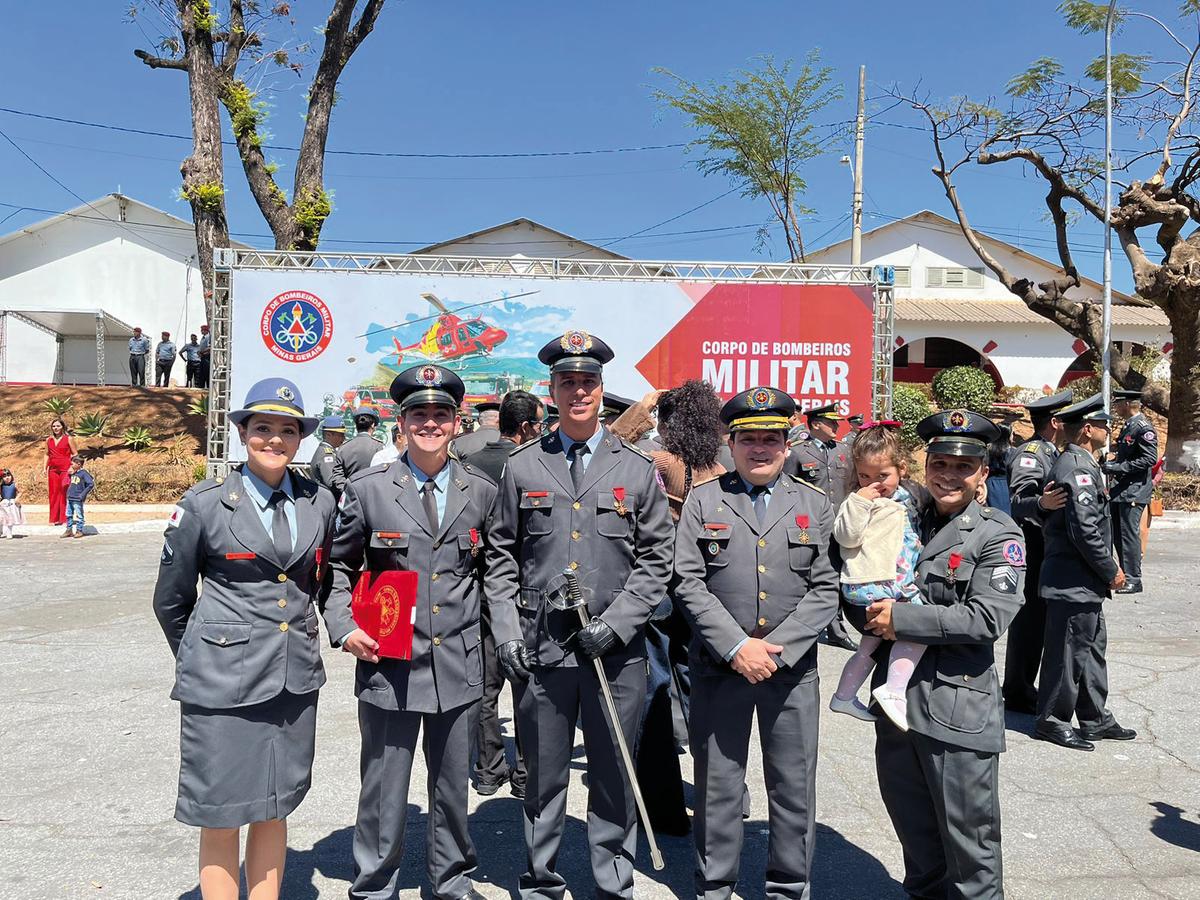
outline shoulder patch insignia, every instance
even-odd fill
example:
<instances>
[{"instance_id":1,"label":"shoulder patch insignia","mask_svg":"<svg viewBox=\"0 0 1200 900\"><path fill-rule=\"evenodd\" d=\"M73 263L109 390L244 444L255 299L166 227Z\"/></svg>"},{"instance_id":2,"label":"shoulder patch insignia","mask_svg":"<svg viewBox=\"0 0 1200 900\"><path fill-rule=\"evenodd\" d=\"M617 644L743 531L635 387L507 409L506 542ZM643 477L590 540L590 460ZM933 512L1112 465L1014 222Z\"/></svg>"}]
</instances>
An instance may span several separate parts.
<instances>
[{"instance_id":1,"label":"shoulder patch insignia","mask_svg":"<svg viewBox=\"0 0 1200 900\"><path fill-rule=\"evenodd\" d=\"M1142 435L1143 439L1149 443L1157 443L1157 435L1155 431L1151 429L1146 431Z\"/></svg>"},{"instance_id":2,"label":"shoulder patch insignia","mask_svg":"<svg viewBox=\"0 0 1200 900\"><path fill-rule=\"evenodd\" d=\"M991 587L998 592L1006 594L1016 594L1019 578L1012 566L1005 565L993 568L989 581Z\"/></svg>"},{"instance_id":3,"label":"shoulder patch insignia","mask_svg":"<svg viewBox=\"0 0 1200 900\"><path fill-rule=\"evenodd\" d=\"M1027 455L1022 455L1019 459L1019 467L1024 468L1037 468L1037 461L1035 457Z\"/></svg>"},{"instance_id":4,"label":"shoulder patch insignia","mask_svg":"<svg viewBox=\"0 0 1200 900\"><path fill-rule=\"evenodd\" d=\"M170 542L164 542L160 558L160 563L163 565L173 565L174 552L169 543Z\"/></svg>"},{"instance_id":5,"label":"shoulder patch insignia","mask_svg":"<svg viewBox=\"0 0 1200 900\"><path fill-rule=\"evenodd\" d=\"M1077 485L1082 486L1089 486L1093 485L1093 479L1091 475L1087 473L1077 473L1074 478Z\"/></svg>"},{"instance_id":6,"label":"shoulder patch insignia","mask_svg":"<svg viewBox=\"0 0 1200 900\"><path fill-rule=\"evenodd\" d=\"M173 510L168 520L167 525L168 528L175 528L179 527L184 517L186 511L181 505L176 505Z\"/></svg>"},{"instance_id":7,"label":"shoulder patch insignia","mask_svg":"<svg viewBox=\"0 0 1200 900\"><path fill-rule=\"evenodd\" d=\"M1015 566L1023 566L1025 562L1025 552L1024 548L1020 542L1016 540L1011 540L1005 543L1002 553L1004 559L1011 564Z\"/></svg>"}]
</instances>

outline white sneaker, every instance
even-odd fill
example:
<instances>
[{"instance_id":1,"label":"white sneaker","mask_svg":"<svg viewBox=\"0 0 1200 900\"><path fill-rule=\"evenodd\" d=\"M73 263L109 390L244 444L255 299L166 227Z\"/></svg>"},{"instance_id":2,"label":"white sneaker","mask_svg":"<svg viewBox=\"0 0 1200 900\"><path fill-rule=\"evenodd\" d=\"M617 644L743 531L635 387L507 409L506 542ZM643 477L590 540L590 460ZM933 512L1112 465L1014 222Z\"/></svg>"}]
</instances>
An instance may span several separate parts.
<instances>
[{"instance_id":1,"label":"white sneaker","mask_svg":"<svg viewBox=\"0 0 1200 900\"><path fill-rule=\"evenodd\" d=\"M830 699L829 708L832 712L845 714L867 722L876 722L877 716L873 713L855 697L848 700L839 699L836 694Z\"/></svg>"},{"instance_id":2,"label":"white sneaker","mask_svg":"<svg viewBox=\"0 0 1200 900\"><path fill-rule=\"evenodd\" d=\"M884 683L872 691L872 697L896 727L905 732L909 730L907 719L907 702L905 696L892 693Z\"/></svg>"}]
</instances>

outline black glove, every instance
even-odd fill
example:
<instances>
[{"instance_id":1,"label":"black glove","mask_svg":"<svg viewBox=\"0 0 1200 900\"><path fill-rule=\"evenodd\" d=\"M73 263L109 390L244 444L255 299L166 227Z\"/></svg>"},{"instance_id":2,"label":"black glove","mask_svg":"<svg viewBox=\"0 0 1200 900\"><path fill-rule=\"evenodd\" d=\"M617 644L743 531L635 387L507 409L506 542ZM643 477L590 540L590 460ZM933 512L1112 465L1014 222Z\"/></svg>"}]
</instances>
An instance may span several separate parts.
<instances>
[{"instance_id":1,"label":"black glove","mask_svg":"<svg viewBox=\"0 0 1200 900\"><path fill-rule=\"evenodd\" d=\"M514 682L527 680L530 676L528 654L524 641L514 640L503 643L497 647L497 657L504 676L510 681Z\"/></svg>"},{"instance_id":2,"label":"black glove","mask_svg":"<svg viewBox=\"0 0 1200 900\"><path fill-rule=\"evenodd\" d=\"M577 633L577 641L578 647L589 659L597 659L603 655L619 643L619 639L611 627L606 622L594 616L591 621Z\"/></svg>"}]
</instances>

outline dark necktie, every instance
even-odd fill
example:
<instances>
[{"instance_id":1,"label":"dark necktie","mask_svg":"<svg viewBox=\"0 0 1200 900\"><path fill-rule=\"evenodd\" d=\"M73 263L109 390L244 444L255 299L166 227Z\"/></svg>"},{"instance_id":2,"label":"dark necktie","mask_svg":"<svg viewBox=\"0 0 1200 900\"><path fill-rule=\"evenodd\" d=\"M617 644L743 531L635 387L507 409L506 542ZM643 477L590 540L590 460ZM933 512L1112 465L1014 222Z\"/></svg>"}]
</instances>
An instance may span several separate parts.
<instances>
[{"instance_id":1,"label":"dark necktie","mask_svg":"<svg viewBox=\"0 0 1200 900\"><path fill-rule=\"evenodd\" d=\"M292 552L292 537L286 513L287 494L282 491L274 491L270 498L269 505L273 509L271 531L275 552L281 566L286 567Z\"/></svg>"},{"instance_id":2,"label":"dark necktie","mask_svg":"<svg viewBox=\"0 0 1200 900\"><path fill-rule=\"evenodd\" d=\"M435 483L431 480L427 480L421 488L422 502L427 518L431 534L437 536L439 525L439 518L437 506L437 501L435 493Z\"/></svg>"},{"instance_id":3,"label":"dark necktie","mask_svg":"<svg viewBox=\"0 0 1200 900\"><path fill-rule=\"evenodd\" d=\"M578 496L582 484L585 472L584 463L584 457L590 451L586 442L574 442L570 449L571 462L570 467L570 472L575 492Z\"/></svg>"},{"instance_id":4,"label":"dark necktie","mask_svg":"<svg viewBox=\"0 0 1200 900\"><path fill-rule=\"evenodd\" d=\"M754 486L750 492L754 509L758 523L760 526L764 523L767 512L767 488L764 486Z\"/></svg>"}]
</instances>

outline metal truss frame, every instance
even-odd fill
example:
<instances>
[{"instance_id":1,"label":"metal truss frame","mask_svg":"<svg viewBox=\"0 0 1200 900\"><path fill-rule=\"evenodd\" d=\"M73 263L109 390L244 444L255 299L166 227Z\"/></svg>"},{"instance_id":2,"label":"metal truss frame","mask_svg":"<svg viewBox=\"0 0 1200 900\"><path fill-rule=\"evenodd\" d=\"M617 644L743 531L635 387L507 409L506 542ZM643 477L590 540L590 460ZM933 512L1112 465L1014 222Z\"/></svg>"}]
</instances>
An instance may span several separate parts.
<instances>
[{"instance_id":1,"label":"metal truss frame","mask_svg":"<svg viewBox=\"0 0 1200 900\"><path fill-rule=\"evenodd\" d=\"M889 415L892 407L892 348L894 329L894 306L892 285L878 283L879 273L870 265L654 261L463 256L401 255L366 253L330 253L232 248L220 248L215 251L215 272L210 331L212 339L208 427L208 476L224 475L228 471L227 417L230 410L229 365L231 350L232 276L233 270L264 270L325 271L466 276L490 275L538 279L644 281L667 279L727 283L773 283L819 285L872 286L875 293L875 313L872 370L873 407L876 417Z\"/></svg>"}]
</instances>

